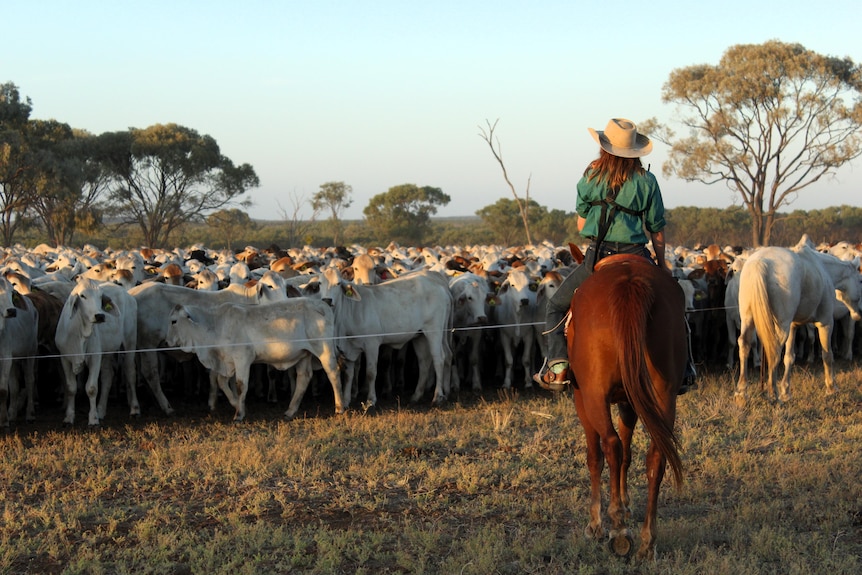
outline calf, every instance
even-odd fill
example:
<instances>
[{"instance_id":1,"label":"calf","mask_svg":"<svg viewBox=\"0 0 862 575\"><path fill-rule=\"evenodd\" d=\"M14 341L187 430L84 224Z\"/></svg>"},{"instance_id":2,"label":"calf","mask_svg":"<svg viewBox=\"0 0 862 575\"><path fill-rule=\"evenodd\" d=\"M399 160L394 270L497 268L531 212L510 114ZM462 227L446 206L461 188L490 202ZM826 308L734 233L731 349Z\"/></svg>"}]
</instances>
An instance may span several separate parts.
<instances>
[{"instance_id":1,"label":"calf","mask_svg":"<svg viewBox=\"0 0 862 575\"><path fill-rule=\"evenodd\" d=\"M454 305L453 324L454 334L453 339L452 388L456 390L460 389L459 359L466 360L471 377L471 390L480 394L482 388L481 364L479 351L482 339L482 327L488 325L488 316L486 310L487 301L490 294L486 280L471 272L465 272L451 279L449 283Z\"/></svg>"},{"instance_id":2,"label":"calf","mask_svg":"<svg viewBox=\"0 0 862 575\"><path fill-rule=\"evenodd\" d=\"M538 282L531 276L524 267L510 269L495 298L497 322L499 326L499 335L503 356L505 372L502 388L507 389L511 387L514 373L514 355L520 347L521 353L521 363L524 374L525 388L532 388L533 361L535 338L534 325L538 319L536 297Z\"/></svg>"},{"instance_id":3,"label":"calf","mask_svg":"<svg viewBox=\"0 0 862 575\"><path fill-rule=\"evenodd\" d=\"M563 280L562 274L559 271L553 270L546 273L540 282L536 294L537 318L543 318L546 312L547 302L553 297ZM541 321L536 321L534 328L534 333L541 357L548 357L547 346L547 336L544 332L546 328L545 324Z\"/></svg>"},{"instance_id":4,"label":"calf","mask_svg":"<svg viewBox=\"0 0 862 575\"><path fill-rule=\"evenodd\" d=\"M178 304L188 305L214 306L226 302L255 304L286 299L286 293L282 287L274 286L262 280L251 287L237 286L232 290L205 291L156 282L146 282L129 290L129 294L134 297L138 305L138 343L141 349L140 357L141 373L149 385L160 406L166 414L172 414L174 410L163 393L159 371L157 350L164 345L169 324L168 317L173 307Z\"/></svg>"}]
</instances>

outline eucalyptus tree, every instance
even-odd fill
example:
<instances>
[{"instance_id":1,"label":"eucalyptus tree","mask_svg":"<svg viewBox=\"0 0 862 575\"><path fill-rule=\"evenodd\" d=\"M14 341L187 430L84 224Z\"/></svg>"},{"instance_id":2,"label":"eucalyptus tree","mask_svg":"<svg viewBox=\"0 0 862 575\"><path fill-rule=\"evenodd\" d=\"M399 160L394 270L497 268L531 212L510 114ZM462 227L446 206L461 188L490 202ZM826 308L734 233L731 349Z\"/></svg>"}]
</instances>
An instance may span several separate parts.
<instances>
[{"instance_id":1,"label":"eucalyptus tree","mask_svg":"<svg viewBox=\"0 0 862 575\"><path fill-rule=\"evenodd\" d=\"M476 210L476 214L493 234L493 242L500 245L509 246L526 242L527 238L522 217L522 203L505 198L500 198L495 202ZM534 214L540 205L531 199L529 208Z\"/></svg>"},{"instance_id":2,"label":"eucalyptus tree","mask_svg":"<svg viewBox=\"0 0 862 575\"><path fill-rule=\"evenodd\" d=\"M475 212L492 232L494 237L494 243L505 245L512 245L530 243L526 231L531 225L535 225L548 216L548 211L546 207L540 205L534 200L516 200L512 199L500 198L493 204L487 205ZM523 218L523 213L528 213L528 219L526 227Z\"/></svg>"},{"instance_id":3,"label":"eucalyptus tree","mask_svg":"<svg viewBox=\"0 0 862 575\"><path fill-rule=\"evenodd\" d=\"M387 242L392 241L410 245L421 245L431 229L430 217L437 213L437 206L446 206L452 199L439 188L427 186L420 187L414 184L403 184L389 188L387 192L375 195L363 211L367 223L379 241Z\"/></svg>"},{"instance_id":4,"label":"eucalyptus tree","mask_svg":"<svg viewBox=\"0 0 862 575\"><path fill-rule=\"evenodd\" d=\"M232 249L232 244L233 240L245 234L245 237L258 228L257 224L251 219L248 213L237 208L230 208L218 210L212 213L206 218L206 222L209 227L217 230L229 250Z\"/></svg>"},{"instance_id":5,"label":"eucalyptus tree","mask_svg":"<svg viewBox=\"0 0 862 575\"><path fill-rule=\"evenodd\" d=\"M76 231L92 233L102 224L100 202L113 181L100 158L100 145L99 139L84 131L71 129L67 124L51 121L31 121L29 130L36 160L29 179L27 202L29 211L41 225L49 243L56 246L70 244Z\"/></svg>"},{"instance_id":6,"label":"eucalyptus tree","mask_svg":"<svg viewBox=\"0 0 862 575\"><path fill-rule=\"evenodd\" d=\"M316 213L328 209L330 214L329 222L331 231L333 236L333 245L338 246L342 240L342 232L343 226L341 218L345 209L349 208L352 204L351 193L352 195L352 187L342 182L328 182L321 185L319 191L315 193L312 199L312 207Z\"/></svg>"},{"instance_id":7,"label":"eucalyptus tree","mask_svg":"<svg viewBox=\"0 0 862 575\"><path fill-rule=\"evenodd\" d=\"M203 221L210 212L232 205L248 206L250 202L242 197L249 189L259 186L259 180L251 164L236 165L220 152L218 144L211 136L198 134L195 130L174 124L157 124L147 128L104 134L103 139L110 144L106 146L105 162L116 182L108 194L110 213L118 219L121 225L132 225L139 229L146 244L153 247L168 247L171 234L187 223Z\"/></svg>"},{"instance_id":8,"label":"eucalyptus tree","mask_svg":"<svg viewBox=\"0 0 862 575\"><path fill-rule=\"evenodd\" d=\"M33 166L34 158L31 153L26 131L32 109L31 98L22 98L16 85L10 82L0 85L0 235L5 246L12 245L15 231L25 222L27 186L26 180Z\"/></svg>"},{"instance_id":9,"label":"eucalyptus tree","mask_svg":"<svg viewBox=\"0 0 862 575\"><path fill-rule=\"evenodd\" d=\"M851 59L822 55L795 44L774 40L759 44L744 44L730 47L716 65L700 64L673 70L662 91L663 102L677 105L676 119L687 131L678 138L672 129L653 120L642 126L651 136L670 145L669 159L663 166L664 175L707 184L723 183L740 196L751 217L752 245L767 245L781 208L790 205L804 189L824 178L835 175L838 169L862 154L862 71Z\"/></svg>"}]
</instances>

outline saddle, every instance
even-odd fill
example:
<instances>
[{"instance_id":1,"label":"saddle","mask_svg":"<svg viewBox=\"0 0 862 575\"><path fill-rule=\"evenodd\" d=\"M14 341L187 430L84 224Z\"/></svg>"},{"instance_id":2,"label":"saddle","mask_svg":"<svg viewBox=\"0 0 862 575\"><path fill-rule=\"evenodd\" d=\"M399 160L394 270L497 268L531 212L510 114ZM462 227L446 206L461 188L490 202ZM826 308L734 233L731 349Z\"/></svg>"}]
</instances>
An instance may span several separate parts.
<instances>
[{"instance_id":1,"label":"saddle","mask_svg":"<svg viewBox=\"0 0 862 575\"><path fill-rule=\"evenodd\" d=\"M609 265L620 263L652 263L651 261L640 255L619 253L621 254L614 254L604 257L595 264L594 271L598 271L600 269Z\"/></svg>"}]
</instances>

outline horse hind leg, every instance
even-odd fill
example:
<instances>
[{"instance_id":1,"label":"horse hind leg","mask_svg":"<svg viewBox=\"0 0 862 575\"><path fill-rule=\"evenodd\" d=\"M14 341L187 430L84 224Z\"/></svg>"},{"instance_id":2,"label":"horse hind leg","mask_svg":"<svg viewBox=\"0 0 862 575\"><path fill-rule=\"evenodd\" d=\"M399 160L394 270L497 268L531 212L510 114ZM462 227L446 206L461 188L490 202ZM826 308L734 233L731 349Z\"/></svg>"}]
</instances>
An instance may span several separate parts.
<instances>
[{"instance_id":1,"label":"horse hind leg","mask_svg":"<svg viewBox=\"0 0 862 575\"><path fill-rule=\"evenodd\" d=\"M740 333L737 340L737 344L739 357L739 375L734 395L736 403L741 406L746 403L748 396L747 388L748 372L748 357L752 349L755 330L753 323L745 318L743 318L740 329Z\"/></svg>"},{"instance_id":2,"label":"horse hind leg","mask_svg":"<svg viewBox=\"0 0 862 575\"><path fill-rule=\"evenodd\" d=\"M786 341L784 345L784 356L783 360L784 368L784 372L780 380L776 382L774 376L777 370L770 365L769 389L776 402L781 403L789 401L790 397L790 375L796 358L795 353L796 334L797 330L796 325L791 324Z\"/></svg>"},{"instance_id":3,"label":"horse hind leg","mask_svg":"<svg viewBox=\"0 0 862 575\"><path fill-rule=\"evenodd\" d=\"M620 498L625 520L629 520L631 516L630 498L627 483L627 477L632 458L631 453L631 443L638 417L636 413L632 408L630 404L620 404L618 407L619 414L618 421L618 428L622 446L622 459L620 477Z\"/></svg>"}]
</instances>

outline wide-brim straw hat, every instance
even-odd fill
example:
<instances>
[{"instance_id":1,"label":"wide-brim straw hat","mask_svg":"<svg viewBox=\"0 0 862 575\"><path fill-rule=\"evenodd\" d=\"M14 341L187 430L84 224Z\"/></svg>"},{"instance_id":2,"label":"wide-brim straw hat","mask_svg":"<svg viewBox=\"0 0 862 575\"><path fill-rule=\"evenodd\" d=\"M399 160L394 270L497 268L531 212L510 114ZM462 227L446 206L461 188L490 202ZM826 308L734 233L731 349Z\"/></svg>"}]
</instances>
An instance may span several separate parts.
<instances>
[{"instance_id":1,"label":"wide-brim straw hat","mask_svg":"<svg viewBox=\"0 0 862 575\"><path fill-rule=\"evenodd\" d=\"M608 123L604 131L598 131L588 127L588 130L594 140L607 152L615 156L629 158L642 157L652 152L652 143L648 137L638 133L635 123L630 120L622 118L613 118Z\"/></svg>"}]
</instances>

